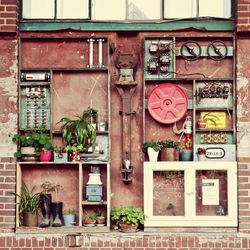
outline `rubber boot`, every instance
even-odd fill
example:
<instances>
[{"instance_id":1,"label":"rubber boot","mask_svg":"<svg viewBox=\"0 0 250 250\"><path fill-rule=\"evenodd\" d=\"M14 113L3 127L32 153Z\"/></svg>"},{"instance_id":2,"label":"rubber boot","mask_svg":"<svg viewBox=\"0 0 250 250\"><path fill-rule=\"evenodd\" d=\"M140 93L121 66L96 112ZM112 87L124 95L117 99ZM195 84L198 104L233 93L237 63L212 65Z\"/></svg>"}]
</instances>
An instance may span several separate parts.
<instances>
[{"instance_id":1,"label":"rubber boot","mask_svg":"<svg viewBox=\"0 0 250 250\"><path fill-rule=\"evenodd\" d=\"M40 201L42 214L43 216L42 220L40 224L40 227L46 227L50 226L51 209L52 202L51 201L51 194L41 194L40 197Z\"/></svg>"},{"instance_id":2,"label":"rubber boot","mask_svg":"<svg viewBox=\"0 0 250 250\"><path fill-rule=\"evenodd\" d=\"M52 226L57 227L59 227L63 225L62 221L63 221L62 213L62 209L63 203L61 202L53 202L52 205L53 222Z\"/></svg>"}]
</instances>

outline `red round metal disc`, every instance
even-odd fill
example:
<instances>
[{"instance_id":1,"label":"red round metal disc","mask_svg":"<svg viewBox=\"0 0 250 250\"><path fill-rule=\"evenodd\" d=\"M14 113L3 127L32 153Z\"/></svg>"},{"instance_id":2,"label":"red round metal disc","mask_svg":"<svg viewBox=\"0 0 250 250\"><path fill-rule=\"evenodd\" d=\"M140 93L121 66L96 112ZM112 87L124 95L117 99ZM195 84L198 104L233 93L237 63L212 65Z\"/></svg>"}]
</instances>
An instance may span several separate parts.
<instances>
[{"instance_id":1,"label":"red round metal disc","mask_svg":"<svg viewBox=\"0 0 250 250\"><path fill-rule=\"evenodd\" d=\"M157 87L153 89L148 98L148 110L151 116L157 121L164 124L170 124L179 121L186 113L188 105L188 99L185 93L181 88L174 84L166 83L167 84L162 84Z\"/></svg>"}]
</instances>

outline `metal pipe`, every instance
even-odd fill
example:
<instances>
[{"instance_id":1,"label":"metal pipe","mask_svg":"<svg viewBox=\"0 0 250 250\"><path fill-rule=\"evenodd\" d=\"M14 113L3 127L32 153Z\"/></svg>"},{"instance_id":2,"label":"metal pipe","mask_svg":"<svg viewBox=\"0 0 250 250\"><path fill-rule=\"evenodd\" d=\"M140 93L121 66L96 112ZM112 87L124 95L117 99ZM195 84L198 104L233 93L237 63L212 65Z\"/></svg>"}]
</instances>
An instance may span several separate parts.
<instances>
[{"instance_id":1,"label":"metal pipe","mask_svg":"<svg viewBox=\"0 0 250 250\"><path fill-rule=\"evenodd\" d=\"M103 63L102 52L102 47L104 39L98 39L98 53L99 51L98 58L98 67L104 67Z\"/></svg>"},{"instance_id":2,"label":"metal pipe","mask_svg":"<svg viewBox=\"0 0 250 250\"><path fill-rule=\"evenodd\" d=\"M91 68L93 67L93 44L95 40L91 38L89 40L88 38L89 46L89 63L88 67Z\"/></svg>"}]
</instances>

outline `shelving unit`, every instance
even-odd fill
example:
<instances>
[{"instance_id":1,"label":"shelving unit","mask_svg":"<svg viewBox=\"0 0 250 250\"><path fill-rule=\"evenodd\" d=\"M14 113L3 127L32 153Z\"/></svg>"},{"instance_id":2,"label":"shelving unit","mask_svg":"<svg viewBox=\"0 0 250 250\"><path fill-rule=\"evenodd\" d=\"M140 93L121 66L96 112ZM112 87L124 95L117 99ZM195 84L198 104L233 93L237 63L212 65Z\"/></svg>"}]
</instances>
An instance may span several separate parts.
<instances>
[{"instance_id":1,"label":"shelving unit","mask_svg":"<svg viewBox=\"0 0 250 250\"><path fill-rule=\"evenodd\" d=\"M149 162L145 157L144 164L144 186L148 187L144 191L144 206L145 212L148 216L145 223L145 231L160 231L162 227L237 227L237 174L236 149L235 106L235 60L234 53L235 49L234 38L230 36L207 36L181 37L177 35L172 37L167 36L161 37L145 37L144 42L144 79L143 94L144 102L143 125L143 134L144 142L156 141L162 141L170 139L176 142L185 137L184 123L187 116L192 117L192 133L189 137L192 141L192 158L187 161L169 161ZM185 92L188 102L186 114L175 123L174 121L179 111L175 105L171 111L169 109L179 97L176 93L180 88ZM161 75L159 59L161 55L160 44L165 41L169 42L169 51L168 72ZM162 118L160 122L150 113L149 104ZM206 154L203 159L198 158L197 153L199 148L205 148ZM206 127L198 126L201 117L207 116ZM149 68L151 58L158 58L153 62L157 62L155 70ZM214 187L206 193L206 181ZM220 44L214 43L215 47L209 45L216 40L221 40ZM215 200L209 196L208 192L214 192ZM152 93L157 96L149 102ZM166 121L169 115L172 114L172 118ZM160 89L165 83L166 89ZM215 48L222 52L217 54ZM172 87L166 88L170 83ZM208 45L210 50L208 55ZM220 54L224 58L219 58Z\"/></svg>"},{"instance_id":2,"label":"shelving unit","mask_svg":"<svg viewBox=\"0 0 250 250\"><path fill-rule=\"evenodd\" d=\"M41 183L47 181L61 185L63 189L58 192L58 200L63 201L63 209L73 208L76 212L76 225L71 227L26 228L20 225L17 198L16 217L16 233L50 233L93 232L108 232L110 227L110 131L110 105L109 66L109 40L105 37L74 37L54 36L43 37L41 42L39 37L32 36L20 38L20 82L19 87L20 113L19 128L20 132L24 132L28 129L38 130L44 119L44 114L40 114L43 109L41 90L46 89L46 127L52 138L54 145L62 146L62 142L59 121L62 117L71 117L84 111L89 107L98 110L98 124L105 124L106 128L97 129L97 136L96 143L104 153L91 155L96 157L83 156L82 162L17 162L17 182L16 193L21 194L22 179L30 189L36 185L36 191L41 192ZM91 167L100 167L101 178L103 185L103 201L99 202L86 201L86 187ZM106 219L105 225L89 227L83 226L83 219L86 212L92 212L99 209L105 213ZM38 120L36 128L32 122L28 127L26 117L27 101L29 97L33 105L31 119ZM37 93L37 97L31 98L26 93L29 89L32 95ZM37 98L39 103L33 106L34 98ZM52 201L55 201L56 195L52 193ZM29 78L24 78L25 74L30 74ZM39 117L34 115L35 111L39 113ZM102 96L99 91L107 93ZM94 43L90 46L90 40Z\"/></svg>"}]
</instances>

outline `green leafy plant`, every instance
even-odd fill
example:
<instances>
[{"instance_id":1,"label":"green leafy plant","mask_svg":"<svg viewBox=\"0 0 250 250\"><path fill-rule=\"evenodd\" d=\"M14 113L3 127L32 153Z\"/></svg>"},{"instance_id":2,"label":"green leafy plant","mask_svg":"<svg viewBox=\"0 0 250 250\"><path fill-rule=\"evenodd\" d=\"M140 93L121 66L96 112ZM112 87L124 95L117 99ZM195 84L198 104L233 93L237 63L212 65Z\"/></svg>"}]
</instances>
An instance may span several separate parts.
<instances>
[{"instance_id":1,"label":"green leafy plant","mask_svg":"<svg viewBox=\"0 0 250 250\"><path fill-rule=\"evenodd\" d=\"M18 199L19 211L20 221L22 221L24 211L25 212L30 212L34 214L35 213L40 213L40 196L41 192L35 193L34 194L35 187L36 189L35 185L30 191L26 184L22 180L21 193L22 194L12 193L19 198Z\"/></svg>"},{"instance_id":2,"label":"green leafy plant","mask_svg":"<svg viewBox=\"0 0 250 250\"><path fill-rule=\"evenodd\" d=\"M61 129L63 138L66 142L67 145L71 145L72 139L75 139L78 145L82 145L84 148L84 150L91 146L95 143L96 137L96 129L90 124L93 122L97 122L97 111L91 108L88 108L88 110L84 111L82 115L80 116L75 116L75 119L72 119L65 117L60 120L59 123L62 123Z\"/></svg>"},{"instance_id":3,"label":"green leafy plant","mask_svg":"<svg viewBox=\"0 0 250 250\"><path fill-rule=\"evenodd\" d=\"M128 224L134 224L139 223L144 224L144 223L146 216L144 213L142 208L130 206L128 207L114 207L111 212L112 220L119 222L125 222Z\"/></svg>"},{"instance_id":4,"label":"green leafy plant","mask_svg":"<svg viewBox=\"0 0 250 250\"><path fill-rule=\"evenodd\" d=\"M65 215L75 214L75 210L70 208L69 209L65 209L63 212L64 216Z\"/></svg>"},{"instance_id":5,"label":"green leafy plant","mask_svg":"<svg viewBox=\"0 0 250 250\"><path fill-rule=\"evenodd\" d=\"M28 130L23 133L18 133L13 135L9 135L12 137L12 141L18 145L19 146L20 146L14 154L14 156L18 158L21 157L21 151L20 147L25 147L30 146L35 148L36 155L39 156L41 151L44 150L53 150L53 147L51 138L45 129L42 128L38 130Z\"/></svg>"},{"instance_id":6,"label":"green leafy plant","mask_svg":"<svg viewBox=\"0 0 250 250\"><path fill-rule=\"evenodd\" d=\"M75 144L73 145L67 145L66 147L66 151L78 152L82 152L84 149L83 145L81 144L77 145L79 144Z\"/></svg>"},{"instance_id":7,"label":"green leafy plant","mask_svg":"<svg viewBox=\"0 0 250 250\"><path fill-rule=\"evenodd\" d=\"M172 140L171 139L167 139L169 140L160 141L160 143L159 143L161 148L173 148L177 149L178 148L178 144Z\"/></svg>"},{"instance_id":8,"label":"green leafy plant","mask_svg":"<svg viewBox=\"0 0 250 250\"><path fill-rule=\"evenodd\" d=\"M143 147L145 152L147 149L148 148L152 148L155 150L153 151L159 152L161 148L161 145L159 141L153 141L149 142L144 142Z\"/></svg>"}]
</instances>

